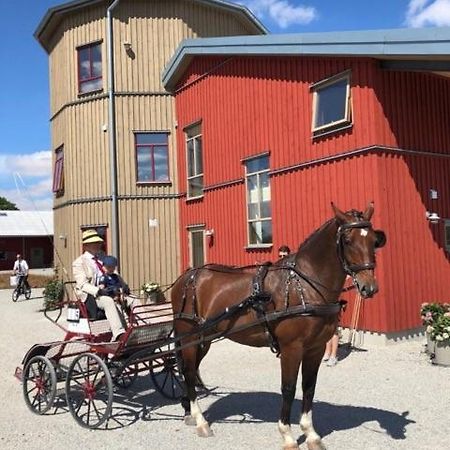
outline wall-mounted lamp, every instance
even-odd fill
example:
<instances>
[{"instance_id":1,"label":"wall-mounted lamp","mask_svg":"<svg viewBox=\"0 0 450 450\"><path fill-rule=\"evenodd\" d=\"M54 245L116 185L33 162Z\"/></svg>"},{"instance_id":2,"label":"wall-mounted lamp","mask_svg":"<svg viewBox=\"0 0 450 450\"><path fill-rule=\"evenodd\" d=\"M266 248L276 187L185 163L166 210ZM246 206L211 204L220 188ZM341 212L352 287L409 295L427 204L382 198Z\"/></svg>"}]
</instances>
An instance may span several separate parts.
<instances>
[{"instance_id":1,"label":"wall-mounted lamp","mask_svg":"<svg viewBox=\"0 0 450 450\"><path fill-rule=\"evenodd\" d=\"M205 231L205 235L208 236L213 236L214 234L214 229L208 229L206 230Z\"/></svg>"},{"instance_id":2,"label":"wall-mounted lamp","mask_svg":"<svg viewBox=\"0 0 450 450\"><path fill-rule=\"evenodd\" d=\"M430 189L430 199L434 200L438 199L438 191L434 189Z\"/></svg>"},{"instance_id":3,"label":"wall-mounted lamp","mask_svg":"<svg viewBox=\"0 0 450 450\"><path fill-rule=\"evenodd\" d=\"M126 52L129 52L131 49L131 43L127 41L123 42L123 45Z\"/></svg>"},{"instance_id":4,"label":"wall-mounted lamp","mask_svg":"<svg viewBox=\"0 0 450 450\"><path fill-rule=\"evenodd\" d=\"M430 223L435 224L439 223L440 218L438 214L436 212L432 212L426 211L425 215L427 219Z\"/></svg>"},{"instance_id":5,"label":"wall-mounted lamp","mask_svg":"<svg viewBox=\"0 0 450 450\"><path fill-rule=\"evenodd\" d=\"M63 240L63 243L65 249L67 246L67 235L63 235L63 234L59 236L59 239Z\"/></svg>"}]
</instances>

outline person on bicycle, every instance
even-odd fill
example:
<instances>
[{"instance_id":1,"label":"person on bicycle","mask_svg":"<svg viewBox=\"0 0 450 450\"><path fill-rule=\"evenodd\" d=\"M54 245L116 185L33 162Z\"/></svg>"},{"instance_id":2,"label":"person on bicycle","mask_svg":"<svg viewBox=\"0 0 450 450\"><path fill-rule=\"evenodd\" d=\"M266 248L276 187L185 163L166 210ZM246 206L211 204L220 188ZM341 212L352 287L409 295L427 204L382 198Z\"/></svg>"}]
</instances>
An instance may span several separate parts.
<instances>
[{"instance_id":1,"label":"person on bicycle","mask_svg":"<svg viewBox=\"0 0 450 450\"><path fill-rule=\"evenodd\" d=\"M21 254L17 254L17 258L14 264L13 269L13 273L17 278L17 286L23 286L24 290L29 290L30 288L28 281L28 275L29 267L25 259L23 259Z\"/></svg>"}]
</instances>

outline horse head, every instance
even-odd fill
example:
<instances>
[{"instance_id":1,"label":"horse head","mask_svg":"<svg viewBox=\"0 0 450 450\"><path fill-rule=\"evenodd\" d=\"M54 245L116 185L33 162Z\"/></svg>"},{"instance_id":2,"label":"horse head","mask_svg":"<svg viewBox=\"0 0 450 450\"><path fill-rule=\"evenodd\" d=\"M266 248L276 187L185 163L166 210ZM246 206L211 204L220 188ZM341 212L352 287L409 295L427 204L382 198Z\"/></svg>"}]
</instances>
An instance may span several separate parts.
<instances>
[{"instance_id":1,"label":"horse head","mask_svg":"<svg viewBox=\"0 0 450 450\"><path fill-rule=\"evenodd\" d=\"M370 221L374 211L374 205L372 201L363 213L353 210L344 213L332 203L332 207L335 214L335 219L338 226L336 240L338 255L342 265L343 270L350 276L362 297L367 298L373 297L378 291L378 284L374 274L375 264L375 251L385 245L386 241L386 236L384 232L380 230L374 230Z\"/></svg>"}]
</instances>

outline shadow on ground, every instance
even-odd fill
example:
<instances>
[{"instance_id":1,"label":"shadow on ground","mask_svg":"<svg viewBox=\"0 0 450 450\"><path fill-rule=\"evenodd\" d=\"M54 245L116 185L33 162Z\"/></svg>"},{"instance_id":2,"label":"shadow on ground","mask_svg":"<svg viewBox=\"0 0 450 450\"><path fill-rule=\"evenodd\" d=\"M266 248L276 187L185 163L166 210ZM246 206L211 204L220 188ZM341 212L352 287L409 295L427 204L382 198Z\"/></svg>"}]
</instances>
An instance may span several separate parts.
<instances>
[{"instance_id":1,"label":"shadow on ground","mask_svg":"<svg viewBox=\"0 0 450 450\"><path fill-rule=\"evenodd\" d=\"M407 418L410 412L406 411L400 414L391 411L370 407L364 407L348 405L338 405L319 401L314 403L314 425L317 432L323 437L328 435L335 431L339 431L357 428L368 422L378 422L379 426L393 439L405 439L406 425L416 422ZM241 422L257 421L277 423L281 404L281 398L278 394L266 392L255 392L253 393L232 393L219 399L209 407L206 413L210 422L227 422L229 417L242 416ZM294 423L299 421L301 405L301 401L295 400L293 405L292 418Z\"/></svg>"}]
</instances>

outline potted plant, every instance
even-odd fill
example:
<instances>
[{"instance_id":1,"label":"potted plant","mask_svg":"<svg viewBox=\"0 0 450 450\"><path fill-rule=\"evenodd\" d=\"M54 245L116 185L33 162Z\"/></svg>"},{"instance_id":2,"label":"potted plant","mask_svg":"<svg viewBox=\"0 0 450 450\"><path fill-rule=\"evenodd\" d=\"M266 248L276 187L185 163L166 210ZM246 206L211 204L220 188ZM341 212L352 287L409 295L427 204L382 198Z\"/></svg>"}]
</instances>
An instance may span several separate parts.
<instances>
[{"instance_id":1,"label":"potted plant","mask_svg":"<svg viewBox=\"0 0 450 450\"><path fill-rule=\"evenodd\" d=\"M141 287L141 294L144 295L145 303L152 303L152 304L165 302L165 298L163 292L162 292L159 284L155 282L145 282Z\"/></svg>"},{"instance_id":2,"label":"potted plant","mask_svg":"<svg viewBox=\"0 0 450 450\"><path fill-rule=\"evenodd\" d=\"M427 352L432 352L433 348L433 343L431 337L431 327L434 322L445 312L445 308L443 304L426 302L422 303L420 312L423 326L426 326L427 350Z\"/></svg>"},{"instance_id":3,"label":"potted plant","mask_svg":"<svg viewBox=\"0 0 450 450\"><path fill-rule=\"evenodd\" d=\"M64 285L62 281L56 278L49 281L45 286L43 292L44 302L44 306L43 304L45 310L52 310L57 308L59 303L63 300L64 296Z\"/></svg>"},{"instance_id":4,"label":"potted plant","mask_svg":"<svg viewBox=\"0 0 450 450\"><path fill-rule=\"evenodd\" d=\"M433 363L446 366L450 366L450 304L444 303L423 303L421 309L422 324L426 325L427 343L428 351L430 354L430 358Z\"/></svg>"}]
</instances>

